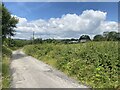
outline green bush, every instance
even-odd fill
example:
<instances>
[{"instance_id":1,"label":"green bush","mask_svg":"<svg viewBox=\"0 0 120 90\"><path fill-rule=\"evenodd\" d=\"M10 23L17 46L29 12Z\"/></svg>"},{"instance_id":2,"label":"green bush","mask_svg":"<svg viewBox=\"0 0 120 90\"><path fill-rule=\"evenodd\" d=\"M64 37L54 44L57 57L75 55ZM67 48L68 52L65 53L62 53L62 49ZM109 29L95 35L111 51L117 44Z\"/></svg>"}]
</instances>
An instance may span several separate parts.
<instances>
[{"instance_id":1,"label":"green bush","mask_svg":"<svg viewBox=\"0 0 120 90\"><path fill-rule=\"evenodd\" d=\"M12 53L11 49L7 48L6 46L2 46L2 55L4 56L5 55L9 57L9 55L10 57Z\"/></svg>"},{"instance_id":2,"label":"green bush","mask_svg":"<svg viewBox=\"0 0 120 90\"><path fill-rule=\"evenodd\" d=\"M77 78L80 82L88 85L94 88L115 88L119 86L120 85L118 76L119 62L118 49L120 49L118 46L118 42L109 42L105 41L103 42L91 42L76 44L48 44L32 45L26 46L24 47L24 51L29 55L33 56L55 67L61 70L71 76Z\"/></svg>"}]
</instances>

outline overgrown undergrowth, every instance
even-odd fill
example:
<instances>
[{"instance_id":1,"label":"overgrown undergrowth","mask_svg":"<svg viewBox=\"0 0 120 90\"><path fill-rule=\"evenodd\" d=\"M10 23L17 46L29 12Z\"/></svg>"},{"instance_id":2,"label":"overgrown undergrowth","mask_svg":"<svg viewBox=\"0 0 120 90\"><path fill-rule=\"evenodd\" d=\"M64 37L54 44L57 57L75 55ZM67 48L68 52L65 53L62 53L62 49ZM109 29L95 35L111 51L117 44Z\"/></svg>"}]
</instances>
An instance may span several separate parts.
<instances>
[{"instance_id":1,"label":"overgrown undergrowth","mask_svg":"<svg viewBox=\"0 0 120 90\"><path fill-rule=\"evenodd\" d=\"M71 44L45 44L33 45L29 45L24 47L24 51L29 55L33 56L53 66L71 76L75 78L80 82L84 84L86 84L94 88L115 88L119 86L120 85L119 80L118 73L120 65L119 66L118 42L87 42L89 43Z\"/></svg>"},{"instance_id":2,"label":"overgrown undergrowth","mask_svg":"<svg viewBox=\"0 0 120 90\"><path fill-rule=\"evenodd\" d=\"M9 72L10 58L12 53L10 49L5 46L3 46L2 49L2 88L9 88L10 86L10 72Z\"/></svg>"}]
</instances>

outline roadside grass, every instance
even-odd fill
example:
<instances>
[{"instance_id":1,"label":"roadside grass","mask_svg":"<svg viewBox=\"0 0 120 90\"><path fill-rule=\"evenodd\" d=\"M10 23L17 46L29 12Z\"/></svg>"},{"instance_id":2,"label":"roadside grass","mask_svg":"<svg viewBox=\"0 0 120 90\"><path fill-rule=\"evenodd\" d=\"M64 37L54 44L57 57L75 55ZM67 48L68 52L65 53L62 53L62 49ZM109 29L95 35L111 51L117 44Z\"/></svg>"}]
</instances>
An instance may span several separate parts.
<instances>
[{"instance_id":1,"label":"roadside grass","mask_svg":"<svg viewBox=\"0 0 120 90\"><path fill-rule=\"evenodd\" d=\"M10 76L10 72L9 68L10 62L10 58L12 53L10 49L5 46L2 46L2 88L9 88L10 86L10 78L11 80Z\"/></svg>"},{"instance_id":2,"label":"roadside grass","mask_svg":"<svg viewBox=\"0 0 120 90\"><path fill-rule=\"evenodd\" d=\"M2 89L2 61L0 60L0 90ZM1 60L3 58L0 57Z\"/></svg>"},{"instance_id":3,"label":"roadside grass","mask_svg":"<svg viewBox=\"0 0 120 90\"><path fill-rule=\"evenodd\" d=\"M28 45L24 47L24 49L25 53L34 57L60 70L64 72L68 75L75 78L76 79L81 83L82 83L94 88L115 88L119 87L120 84L118 75L119 73L119 56L118 49L120 49L118 46L118 42L111 41L109 42L105 41L103 42L91 42L75 44L52 44L54 43L48 44L29 45Z\"/></svg>"},{"instance_id":4,"label":"roadside grass","mask_svg":"<svg viewBox=\"0 0 120 90\"><path fill-rule=\"evenodd\" d=\"M2 69L2 77L3 75L2 80L2 88L9 88L10 86L10 78L9 65L10 64L9 61L10 60L9 57L5 56L3 56Z\"/></svg>"}]
</instances>

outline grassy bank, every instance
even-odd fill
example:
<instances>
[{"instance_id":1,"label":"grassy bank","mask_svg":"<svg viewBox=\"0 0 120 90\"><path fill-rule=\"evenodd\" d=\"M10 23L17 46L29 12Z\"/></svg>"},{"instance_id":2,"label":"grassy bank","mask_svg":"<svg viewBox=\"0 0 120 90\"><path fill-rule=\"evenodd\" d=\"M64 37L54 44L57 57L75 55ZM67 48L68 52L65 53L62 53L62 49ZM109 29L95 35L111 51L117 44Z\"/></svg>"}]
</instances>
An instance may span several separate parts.
<instances>
[{"instance_id":1,"label":"grassy bank","mask_svg":"<svg viewBox=\"0 0 120 90\"><path fill-rule=\"evenodd\" d=\"M9 88L10 86L10 74L9 70L10 58L12 53L10 49L4 46L2 48L2 88Z\"/></svg>"},{"instance_id":2,"label":"grassy bank","mask_svg":"<svg viewBox=\"0 0 120 90\"><path fill-rule=\"evenodd\" d=\"M24 49L25 53L45 62L45 63L49 64L58 69L75 78L80 82L88 85L94 88L115 88L119 86L118 75L118 68L119 66L118 61L119 63L118 54L118 42L87 42L89 43L71 44L47 44L31 45L25 46Z\"/></svg>"}]
</instances>

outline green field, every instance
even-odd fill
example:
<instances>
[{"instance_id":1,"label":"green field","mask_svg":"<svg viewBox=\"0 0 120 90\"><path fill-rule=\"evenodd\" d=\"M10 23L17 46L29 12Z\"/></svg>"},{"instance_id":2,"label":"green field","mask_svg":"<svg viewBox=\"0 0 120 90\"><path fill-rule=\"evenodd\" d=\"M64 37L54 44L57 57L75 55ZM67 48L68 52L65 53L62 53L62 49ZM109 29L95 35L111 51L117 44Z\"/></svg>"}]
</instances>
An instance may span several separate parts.
<instances>
[{"instance_id":1,"label":"green field","mask_svg":"<svg viewBox=\"0 0 120 90\"><path fill-rule=\"evenodd\" d=\"M105 41L103 42L92 42L73 44L42 44L32 45L28 45L24 47L24 50L27 54L32 56L38 59L43 61L48 64L62 71L68 75L78 80L79 82L87 85L94 88L115 88L119 86L120 85L118 77L118 68L120 65L118 64L119 60L118 48L118 42L114 42L110 41L110 42Z\"/></svg>"}]
</instances>

